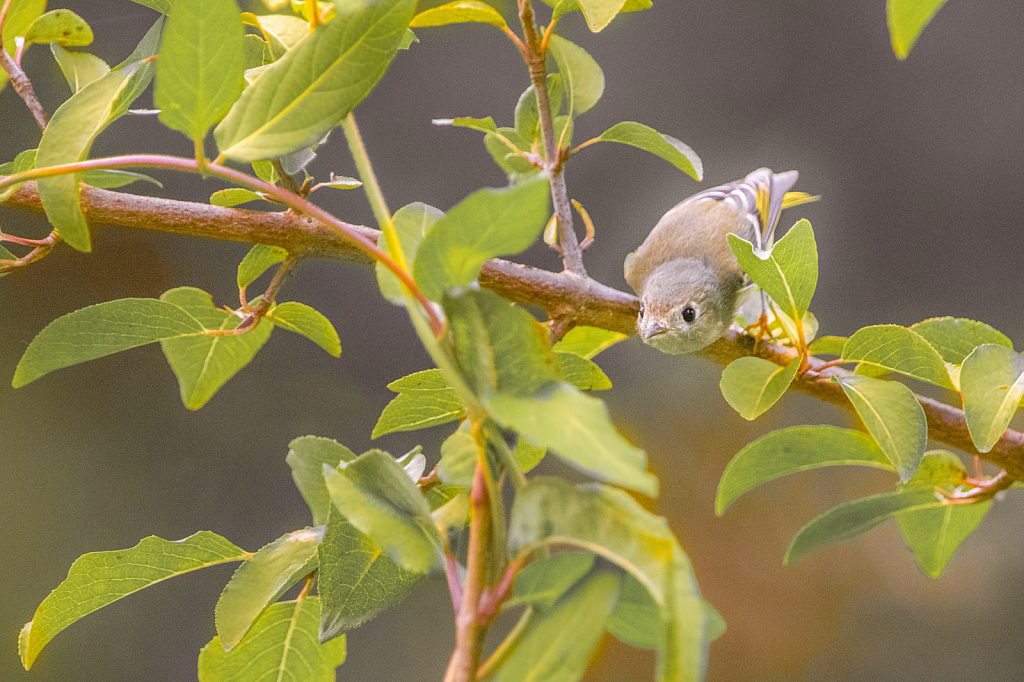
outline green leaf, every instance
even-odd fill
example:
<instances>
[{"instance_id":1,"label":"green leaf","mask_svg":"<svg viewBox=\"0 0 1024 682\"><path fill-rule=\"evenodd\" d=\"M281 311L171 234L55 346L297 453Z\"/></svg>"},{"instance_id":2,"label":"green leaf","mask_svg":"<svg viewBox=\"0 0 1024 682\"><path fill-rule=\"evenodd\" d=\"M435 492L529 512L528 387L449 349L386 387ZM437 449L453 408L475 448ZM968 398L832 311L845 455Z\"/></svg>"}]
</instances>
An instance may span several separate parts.
<instances>
[{"instance_id":1,"label":"green leaf","mask_svg":"<svg viewBox=\"0 0 1024 682\"><path fill-rule=\"evenodd\" d=\"M336 330L328 318L318 311L308 305L298 302L285 302L275 306L268 311L267 315L278 327L307 337L334 357L339 357L341 352L340 340Z\"/></svg>"},{"instance_id":2,"label":"green leaf","mask_svg":"<svg viewBox=\"0 0 1024 682\"><path fill-rule=\"evenodd\" d=\"M500 13L491 6L478 0L458 0L419 12L412 20L409 26L416 27L429 27L460 23L474 22L490 24L502 28L506 27L506 22Z\"/></svg>"},{"instance_id":3,"label":"green leaf","mask_svg":"<svg viewBox=\"0 0 1024 682\"><path fill-rule=\"evenodd\" d=\"M437 476L443 483L467 488L472 485L480 450L471 433L472 424L468 420L463 422L457 430L442 443L440 450L441 458L437 466Z\"/></svg>"},{"instance_id":4,"label":"green leaf","mask_svg":"<svg viewBox=\"0 0 1024 682\"><path fill-rule=\"evenodd\" d=\"M273 62L274 60L269 44L262 38L254 34L245 34L243 38L243 60L244 70L247 71L264 66Z\"/></svg>"},{"instance_id":5,"label":"green leaf","mask_svg":"<svg viewBox=\"0 0 1024 682\"><path fill-rule=\"evenodd\" d=\"M218 146L225 156L245 161L278 157L316 144L367 95L381 77L395 54L415 10L416 0L379 0L371 3L357 3L358 8L320 26L273 64L247 89L215 131Z\"/></svg>"},{"instance_id":6,"label":"green leaf","mask_svg":"<svg viewBox=\"0 0 1024 682\"><path fill-rule=\"evenodd\" d=\"M664 633L659 606L645 586L628 572L624 577L615 607L607 622L606 627L611 634L624 643L631 646L648 649L657 649L663 641Z\"/></svg>"},{"instance_id":7,"label":"green leaf","mask_svg":"<svg viewBox=\"0 0 1024 682\"><path fill-rule=\"evenodd\" d=\"M35 337L18 364L13 381L13 387L18 388L52 371L128 349L165 339L202 337L206 332L200 321L177 305L153 299L121 299L84 308L59 318L47 326Z\"/></svg>"},{"instance_id":8,"label":"green leaf","mask_svg":"<svg viewBox=\"0 0 1024 682\"><path fill-rule=\"evenodd\" d=\"M784 564L789 565L809 553L827 545L847 539L868 531L897 513L925 509L936 509L944 505L932 489L908 489L903 491L878 494L843 503L817 517L800 529L791 542L784 557Z\"/></svg>"},{"instance_id":9,"label":"green leaf","mask_svg":"<svg viewBox=\"0 0 1024 682\"><path fill-rule=\"evenodd\" d=\"M286 51L294 47L310 34L310 25L308 19L285 15L263 15L256 17L260 28L272 46L275 41L281 45L274 50L273 59L280 59Z\"/></svg>"},{"instance_id":10,"label":"green leaf","mask_svg":"<svg viewBox=\"0 0 1024 682\"><path fill-rule=\"evenodd\" d=\"M627 0L577 0L580 6L591 31L598 32L604 29L612 20L615 16L621 12Z\"/></svg>"},{"instance_id":11,"label":"green leaf","mask_svg":"<svg viewBox=\"0 0 1024 682\"><path fill-rule=\"evenodd\" d=\"M334 504L354 527L365 534L397 564L405 570L421 573L443 569L443 541L430 516L429 506L422 494L399 464L388 454L379 450L370 450L351 462L343 464L343 474L325 465L324 471L327 486Z\"/></svg>"},{"instance_id":12,"label":"green leaf","mask_svg":"<svg viewBox=\"0 0 1024 682\"><path fill-rule=\"evenodd\" d=\"M463 117L458 117L450 119L433 119L432 123L436 125L448 125L458 127L463 127L487 133L499 131L491 116L483 118Z\"/></svg>"},{"instance_id":13,"label":"green leaf","mask_svg":"<svg viewBox=\"0 0 1024 682\"><path fill-rule=\"evenodd\" d=\"M251 165L255 174L262 180L271 184L276 184L278 179L276 171L271 161L262 160L252 161Z\"/></svg>"},{"instance_id":14,"label":"green leaf","mask_svg":"<svg viewBox=\"0 0 1024 682\"><path fill-rule=\"evenodd\" d=\"M538 237L547 221L550 191L546 180L540 178L504 190L484 189L477 191L452 208L434 224L421 243L414 264L415 281L429 298L438 302L446 288L466 285L476 279L484 262L493 257L518 253L529 247Z\"/></svg>"},{"instance_id":15,"label":"green leaf","mask_svg":"<svg viewBox=\"0 0 1024 682\"><path fill-rule=\"evenodd\" d=\"M28 29L46 10L47 0L13 0L9 7L3 28L2 39L2 47L10 55L14 55L16 51L15 37L24 36ZM0 68L0 79L6 80L6 73Z\"/></svg>"},{"instance_id":16,"label":"green leaf","mask_svg":"<svg viewBox=\"0 0 1024 682\"><path fill-rule=\"evenodd\" d=\"M419 39L411 29L406 29L406 30L398 46L398 50L408 50L413 43L420 43Z\"/></svg>"},{"instance_id":17,"label":"green leaf","mask_svg":"<svg viewBox=\"0 0 1024 682\"><path fill-rule=\"evenodd\" d=\"M66 578L40 605L23 633L21 659L26 670L30 668L45 645L60 631L86 615L121 598L156 583L194 570L224 563L244 560L250 555L216 533L201 531L183 540L169 541L153 536L147 537L130 549L84 554L73 563Z\"/></svg>"},{"instance_id":18,"label":"green leaf","mask_svg":"<svg viewBox=\"0 0 1024 682\"><path fill-rule=\"evenodd\" d=\"M11 175L29 170L34 169L36 149L29 149L18 154L14 160L0 165L0 175Z\"/></svg>"},{"instance_id":19,"label":"green leaf","mask_svg":"<svg viewBox=\"0 0 1024 682\"><path fill-rule=\"evenodd\" d=\"M542 680L546 682L575 682L583 676L588 662L598 645L608 617L615 605L620 583L620 576L611 572L596 572L530 628L495 674L495 682L520 682L524 680Z\"/></svg>"},{"instance_id":20,"label":"green leaf","mask_svg":"<svg viewBox=\"0 0 1024 682\"><path fill-rule=\"evenodd\" d=\"M111 72L81 89L59 107L42 136L36 156L36 167L41 168L86 160L93 141L108 124L112 114L115 101L125 88L134 67L129 66ZM48 219L68 244L81 251L91 251L89 231L79 200L78 177L72 174L48 178L40 178L37 183L39 194Z\"/></svg>"},{"instance_id":21,"label":"green leaf","mask_svg":"<svg viewBox=\"0 0 1024 682\"><path fill-rule=\"evenodd\" d=\"M708 642L712 642L725 633L727 628L726 623L722 617L714 607L705 600L702 605L707 619L706 634Z\"/></svg>"},{"instance_id":22,"label":"green leaf","mask_svg":"<svg viewBox=\"0 0 1024 682\"><path fill-rule=\"evenodd\" d=\"M136 3L148 7L164 14L169 14L173 4L172 0L131 0Z\"/></svg>"},{"instance_id":23,"label":"green leaf","mask_svg":"<svg viewBox=\"0 0 1024 682\"><path fill-rule=\"evenodd\" d=\"M628 121L616 124L603 133L595 140L616 142L633 146L651 153L669 162L698 181L702 180L703 174L702 161L690 147L676 138L662 134L650 127L636 122Z\"/></svg>"},{"instance_id":24,"label":"green leaf","mask_svg":"<svg viewBox=\"0 0 1024 682\"><path fill-rule=\"evenodd\" d=\"M440 210L419 201L402 207L391 217L407 264L413 264L421 242L434 225L444 214ZM387 300L396 305L405 305L405 299L402 286L394 275L378 261L375 266L376 277L381 293ZM387 255L391 255L383 232L378 239L378 247Z\"/></svg>"},{"instance_id":25,"label":"green leaf","mask_svg":"<svg viewBox=\"0 0 1024 682\"><path fill-rule=\"evenodd\" d=\"M975 349L963 362L960 382L967 425L974 444L981 453L988 453L1006 430L1024 395L1024 357L1001 345L985 344Z\"/></svg>"},{"instance_id":26,"label":"green leaf","mask_svg":"<svg viewBox=\"0 0 1024 682\"><path fill-rule=\"evenodd\" d=\"M535 88L531 84L522 94L517 103L514 113L514 127L522 140L541 141L540 119ZM558 116L564 95L564 85L560 74L548 74L546 83L549 101L549 110L552 116ZM496 132L496 128L492 128L490 132Z\"/></svg>"},{"instance_id":27,"label":"green leaf","mask_svg":"<svg viewBox=\"0 0 1024 682\"><path fill-rule=\"evenodd\" d=\"M902 60L906 59L921 33L941 7L945 4L946 0L887 0L887 11L888 23L893 50L896 56Z\"/></svg>"},{"instance_id":28,"label":"green leaf","mask_svg":"<svg viewBox=\"0 0 1024 682\"><path fill-rule=\"evenodd\" d=\"M809 346L811 353L815 355L832 355L841 356L848 337L834 336L830 335L820 337L814 340Z\"/></svg>"},{"instance_id":29,"label":"green leaf","mask_svg":"<svg viewBox=\"0 0 1024 682\"><path fill-rule=\"evenodd\" d=\"M147 175L133 172L109 169L93 169L78 174L79 179L83 184L106 189L118 188L139 181L144 181L162 188L162 183Z\"/></svg>"},{"instance_id":30,"label":"green leaf","mask_svg":"<svg viewBox=\"0 0 1024 682\"><path fill-rule=\"evenodd\" d=\"M163 33L164 17L160 16L150 28L130 55L112 70L124 69L129 66L133 69L130 74L127 82L113 103L110 115L107 120L107 125L126 114L133 103L149 85L156 72L156 64L153 58L157 55Z\"/></svg>"},{"instance_id":31,"label":"green leaf","mask_svg":"<svg viewBox=\"0 0 1024 682\"><path fill-rule=\"evenodd\" d=\"M251 360L270 336L274 323L265 319L252 330L237 336L220 336L200 335L169 337L161 340L162 350L179 382L182 401L186 408L196 410L205 405L222 386ZM239 317L214 307L210 293L191 287L179 287L165 292L160 299L178 306L211 330L234 330L241 321Z\"/></svg>"},{"instance_id":32,"label":"green leaf","mask_svg":"<svg viewBox=\"0 0 1024 682\"><path fill-rule=\"evenodd\" d=\"M154 97L154 105L161 110L159 117L164 124L183 133L191 139L200 143L210 127L223 118L242 92L244 84L244 31L238 7L234 0L176 0L167 22L160 51Z\"/></svg>"},{"instance_id":33,"label":"green leaf","mask_svg":"<svg viewBox=\"0 0 1024 682\"><path fill-rule=\"evenodd\" d=\"M512 552L520 556L543 544L572 545L600 555L629 572L643 584L658 604L664 631L664 638L659 647L659 681L697 682L702 676L707 654L706 617L702 599L689 563L663 519L649 513L623 491L606 486L574 486L558 478L537 477L531 480L525 491L517 496L512 509L509 528L509 547Z\"/></svg>"},{"instance_id":34,"label":"green leaf","mask_svg":"<svg viewBox=\"0 0 1024 682\"><path fill-rule=\"evenodd\" d=\"M323 604L319 633L320 641L327 641L350 629L357 627L403 599L424 578L422 574L403 570L371 542L369 538L354 528L337 509L332 506L324 538L319 547L319 575L318 590Z\"/></svg>"},{"instance_id":35,"label":"green leaf","mask_svg":"<svg viewBox=\"0 0 1024 682\"><path fill-rule=\"evenodd\" d=\"M288 533L260 549L238 567L218 600L215 613L217 630L224 651L230 651L240 642L260 613L279 598L294 584L317 568L317 549L324 534L324 528L305 528Z\"/></svg>"},{"instance_id":36,"label":"green leaf","mask_svg":"<svg viewBox=\"0 0 1024 682\"><path fill-rule=\"evenodd\" d=\"M900 383L861 376L851 375L837 379L874 439L896 469L903 483L908 481L916 471L927 446L927 423L923 409L912 391Z\"/></svg>"},{"instance_id":37,"label":"green leaf","mask_svg":"<svg viewBox=\"0 0 1024 682\"><path fill-rule=\"evenodd\" d=\"M345 190L350 189L355 189L362 186L362 182L354 178L345 176L337 176L332 173L331 176L332 179L328 182L318 183L320 187L332 188Z\"/></svg>"},{"instance_id":38,"label":"green leaf","mask_svg":"<svg viewBox=\"0 0 1024 682\"><path fill-rule=\"evenodd\" d=\"M859 362L858 373L863 373L861 369L866 366L873 370L896 372L946 388L953 388L942 357L927 341L912 330L896 325L877 325L860 329L849 338L843 348L842 356L843 362Z\"/></svg>"},{"instance_id":39,"label":"green leaf","mask_svg":"<svg viewBox=\"0 0 1024 682\"><path fill-rule=\"evenodd\" d=\"M747 275L768 294L781 309L794 320L802 320L814 294L818 276L818 268L816 244L811 224L806 219L798 221L770 251L762 251L750 243L733 234L728 235L729 246Z\"/></svg>"},{"instance_id":40,"label":"green leaf","mask_svg":"<svg viewBox=\"0 0 1024 682\"><path fill-rule=\"evenodd\" d=\"M90 83L101 78L111 70L106 62L92 54L81 52L70 52L63 49L59 43L53 42L50 47L55 59L70 87L73 94L77 92Z\"/></svg>"},{"instance_id":41,"label":"green leaf","mask_svg":"<svg viewBox=\"0 0 1024 682\"><path fill-rule=\"evenodd\" d=\"M331 505L330 496L324 480L323 468L325 464L333 468L339 467L340 463L352 461L356 456L350 449L331 439L313 436L305 436L290 441L286 461L292 471L292 476L296 486L312 512L313 524L319 526L327 522L328 514Z\"/></svg>"},{"instance_id":42,"label":"green leaf","mask_svg":"<svg viewBox=\"0 0 1024 682\"><path fill-rule=\"evenodd\" d=\"M242 188L230 188L214 192L209 199L209 204L222 207L231 207L249 202L263 199L263 196L253 191Z\"/></svg>"},{"instance_id":43,"label":"green leaf","mask_svg":"<svg viewBox=\"0 0 1024 682\"><path fill-rule=\"evenodd\" d=\"M554 345L553 350L557 352L566 352L578 355L587 359L591 359L603 351L628 337L624 334L594 327L578 326L572 329L559 341Z\"/></svg>"},{"instance_id":44,"label":"green leaf","mask_svg":"<svg viewBox=\"0 0 1024 682\"><path fill-rule=\"evenodd\" d=\"M502 394L491 395L485 402L490 413L502 425L517 431L536 445L551 449L568 462L600 479L633 489L653 497L658 493L658 479L646 471L646 454L625 440L615 429L610 420L605 404L598 399L583 394L565 384L559 384L547 393L531 398L525 398Z\"/></svg>"},{"instance_id":45,"label":"green leaf","mask_svg":"<svg viewBox=\"0 0 1024 682\"><path fill-rule=\"evenodd\" d=\"M538 465L546 455L548 449L530 444L525 438L519 436L514 453L517 464L522 472L527 473Z\"/></svg>"},{"instance_id":46,"label":"green leaf","mask_svg":"<svg viewBox=\"0 0 1024 682\"><path fill-rule=\"evenodd\" d=\"M582 391L593 390L604 390L612 388L612 382L599 366L590 360L573 353L556 351L555 355L558 362L558 370L562 380Z\"/></svg>"},{"instance_id":47,"label":"green leaf","mask_svg":"<svg viewBox=\"0 0 1024 682\"><path fill-rule=\"evenodd\" d=\"M307 597L303 600L277 603L267 608L253 624L248 636L230 652L225 651L219 637L214 637L200 652L198 664L198 682L240 682L244 680L301 680L305 682L334 682L336 667L345 661L346 641L342 638L321 645L317 637L317 629L320 616L320 603L318 597Z\"/></svg>"},{"instance_id":48,"label":"green leaf","mask_svg":"<svg viewBox=\"0 0 1024 682\"><path fill-rule=\"evenodd\" d=\"M595 555L588 552L562 552L533 562L520 571L515 577L512 597L503 606L508 607L526 604L536 606L544 610L551 609L559 599L582 578L590 572L595 562Z\"/></svg>"},{"instance_id":49,"label":"green leaf","mask_svg":"<svg viewBox=\"0 0 1024 682\"><path fill-rule=\"evenodd\" d=\"M783 367L761 358L748 356L739 358L728 365L723 372L720 383L720 389L727 402L745 419L753 420L771 407L787 390L795 377L800 364L800 359L792 359L788 365Z\"/></svg>"},{"instance_id":50,"label":"green leaf","mask_svg":"<svg viewBox=\"0 0 1024 682\"><path fill-rule=\"evenodd\" d=\"M582 48L554 33L550 38L549 49L558 66L559 72L568 85L570 96L570 109L573 116L585 113L599 101L605 89L605 78L602 70L593 57Z\"/></svg>"},{"instance_id":51,"label":"green leaf","mask_svg":"<svg viewBox=\"0 0 1024 682\"><path fill-rule=\"evenodd\" d=\"M391 383L387 388L400 394L388 404L382 412L371 434L371 439L397 431L415 430L446 423L464 417L465 412L456 392L447 382L438 368L415 373Z\"/></svg>"},{"instance_id":52,"label":"green leaf","mask_svg":"<svg viewBox=\"0 0 1024 682\"><path fill-rule=\"evenodd\" d=\"M0 244L0 260L16 260L17 257ZM1 276L5 275L0 275Z\"/></svg>"},{"instance_id":53,"label":"green leaf","mask_svg":"<svg viewBox=\"0 0 1024 682\"><path fill-rule=\"evenodd\" d=\"M68 9L59 9L42 14L28 27L24 35L26 44L39 43L58 43L64 46L84 46L93 43L93 32L87 23L78 15Z\"/></svg>"},{"instance_id":54,"label":"green leaf","mask_svg":"<svg viewBox=\"0 0 1024 682\"><path fill-rule=\"evenodd\" d=\"M468 384L480 397L496 391L515 396L531 396L546 386L558 381L557 359L550 349L550 333L526 311L513 305L492 291L466 288L446 293L443 300L444 309L455 345L456 358Z\"/></svg>"},{"instance_id":55,"label":"green leaf","mask_svg":"<svg viewBox=\"0 0 1024 682\"><path fill-rule=\"evenodd\" d=\"M253 246L238 266L237 277L237 284L239 288L247 287L257 279L272 266L285 260L288 255L287 250L281 247L259 244Z\"/></svg>"},{"instance_id":56,"label":"green leaf","mask_svg":"<svg viewBox=\"0 0 1024 682\"><path fill-rule=\"evenodd\" d=\"M944 505L940 507L898 512L897 521L902 536L907 545L914 551L916 561L930 578L939 578L959 547L977 527L991 508L992 502L986 501L968 505Z\"/></svg>"},{"instance_id":57,"label":"green leaf","mask_svg":"<svg viewBox=\"0 0 1024 682\"><path fill-rule=\"evenodd\" d=\"M771 432L757 439L743 448L728 464L719 483L715 506L715 515L720 515L741 495L757 486L785 475L826 466L843 465L863 465L892 471L893 467L871 437L858 431L825 425L817 426L795 426Z\"/></svg>"},{"instance_id":58,"label":"green leaf","mask_svg":"<svg viewBox=\"0 0 1024 682\"><path fill-rule=\"evenodd\" d=\"M484 138L485 147L496 163L509 177L513 185L521 183L538 175L540 171L522 156L522 152L530 150L531 146L529 142L521 138L514 128L504 127L499 127L495 133L487 133Z\"/></svg>"},{"instance_id":59,"label":"green leaf","mask_svg":"<svg viewBox=\"0 0 1024 682\"><path fill-rule=\"evenodd\" d=\"M956 365L961 365L966 357L978 346L986 344L995 344L1012 350L1013 346L1009 338L987 324L964 318L941 317L926 320L913 325L909 328L926 340L941 356L944 361Z\"/></svg>"}]
</instances>

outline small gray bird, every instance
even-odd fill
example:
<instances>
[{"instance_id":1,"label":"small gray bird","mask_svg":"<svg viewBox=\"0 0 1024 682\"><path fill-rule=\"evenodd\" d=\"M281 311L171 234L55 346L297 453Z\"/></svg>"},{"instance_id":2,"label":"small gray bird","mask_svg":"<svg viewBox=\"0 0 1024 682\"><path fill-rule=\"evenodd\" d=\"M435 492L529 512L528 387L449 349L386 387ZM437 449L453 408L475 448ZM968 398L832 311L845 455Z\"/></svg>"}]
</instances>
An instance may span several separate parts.
<instances>
[{"instance_id":1,"label":"small gray bird","mask_svg":"<svg viewBox=\"0 0 1024 682\"><path fill-rule=\"evenodd\" d=\"M698 193L675 206L663 216L637 251L627 256L624 266L626 280L636 292L641 303L637 326L639 335L644 342L666 353L679 354L698 351L721 337L734 319L746 277L728 246L726 236L733 233L763 249L770 246L773 232L782 209L818 199L802 193L788 192L798 178L797 170L777 174L764 167L748 174L744 179Z\"/></svg>"}]
</instances>

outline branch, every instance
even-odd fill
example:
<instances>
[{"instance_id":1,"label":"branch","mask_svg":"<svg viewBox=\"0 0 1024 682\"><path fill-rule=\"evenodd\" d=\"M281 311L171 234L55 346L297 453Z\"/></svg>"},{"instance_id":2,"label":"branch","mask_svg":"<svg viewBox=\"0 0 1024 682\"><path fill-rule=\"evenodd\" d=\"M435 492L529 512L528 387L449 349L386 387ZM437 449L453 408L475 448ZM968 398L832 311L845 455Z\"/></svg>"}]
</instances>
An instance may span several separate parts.
<instances>
[{"instance_id":1,"label":"branch","mask_svg":"<svg viewBox=\"0 0 1024 682\"><path fill-rule=\"evenodd\" d=\"M340 234L308 218L288 212L269 213L125 194L82 186L81 203L91 224L103 224L282 247L297 255L326 257L370 264L372 259ZM556 273L498 259L486 262L479 278L481 285L516 303L545 307L552 318L570 319L577 324L593 326L633 335L638 306L636 297L571 273ZM918 396L928 421L929 438L977 456L1006 470L1011 478L1024 481L1024 433L1010 429L1005 432L989 453L978 453L970 437L962 410L930 398ZM786 364L797 355L793 349L762 342L755 351L753 339L734 326L724 337L701 352L702 356L723 366L742 356L755 355L780 364ZM794 382L793 389L853 410L843 391L830 377L849 375L847 371L811 357L806 374ZM34 182L28 182L2 205L43 212ZM380 233L368 227L351 226L373 244Z\"/></svg>"}]
</instances>

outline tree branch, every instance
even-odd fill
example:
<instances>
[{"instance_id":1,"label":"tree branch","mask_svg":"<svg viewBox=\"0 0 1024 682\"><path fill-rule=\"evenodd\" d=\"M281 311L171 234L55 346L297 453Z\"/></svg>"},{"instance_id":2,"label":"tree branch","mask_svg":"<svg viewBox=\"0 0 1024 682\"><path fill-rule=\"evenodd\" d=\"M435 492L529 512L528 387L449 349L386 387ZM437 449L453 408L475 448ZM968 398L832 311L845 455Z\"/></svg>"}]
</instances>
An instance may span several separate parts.
<instances>
[{"instance_id":1,"label":"tree branch","mask_svg":"<svg viewBox=\"0 0 1024 682\"><path fill-rule=\"evenodd\" d=\"M82 186L81 201L89 222L242 242L280 246L297 255L326 257L370 264L370 257L336 232L308 218L289 212L270 213L133 195ZM571 273L556 273L498 259L486 262L479 278L481 285L516 303L537 305L546 309L551 317L633 335L638 306L636 297ZM979 454L970 437L962 410L930 398L918 396L928 421L929 438L975 455L1006 470L1011 478L1024 481L1024 433L1010 429L1005 432L990 452ZM762 342L755 350L753 339L734 325L724 337L701 352L702 356L723 366L742 356L755 355L783 365L797 356L793 349ZM793 388L828 402L853 409L840 386L829 378L850 374L839 367L823 367L827 363L811 357L806 374L794 382ZM34 182L29 181L1 206L43 211ZM373 243L380 233L368 227L352 226Z\"/></svg>"}]
</instances>

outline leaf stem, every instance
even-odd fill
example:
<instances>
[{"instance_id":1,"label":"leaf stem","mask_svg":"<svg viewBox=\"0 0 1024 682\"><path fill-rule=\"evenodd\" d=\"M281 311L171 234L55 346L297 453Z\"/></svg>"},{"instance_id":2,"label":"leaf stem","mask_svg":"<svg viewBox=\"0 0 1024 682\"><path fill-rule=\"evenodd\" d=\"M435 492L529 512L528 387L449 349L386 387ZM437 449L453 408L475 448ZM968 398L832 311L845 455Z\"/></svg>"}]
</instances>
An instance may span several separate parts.
<instances>
[{"instance_id":1,"label":"leaf stem","mask_svg":"<svg viewBox=\"0 0 1024 682\"><path fill-rule=\"evenodd\" d=\"M309 15L310 31L314 30L321 24L318 4L317 0L305 0L306 9Z\"/></svg>"},{"instance_id":2,"label":"leaf stem","mask_svg":"<svg viewBox=\"0 0 1024 682\"><path fill-rule=\"evenodd\" d=\"M15 90L23 100L34 118L41 131L45 131L48 121L45 111L34 92L31 82L18 63L14 61L2 46L2 35L8 12L13 0L5 0L0 12L0 66L7 74Z\"/></svg>"}]
</instances>

